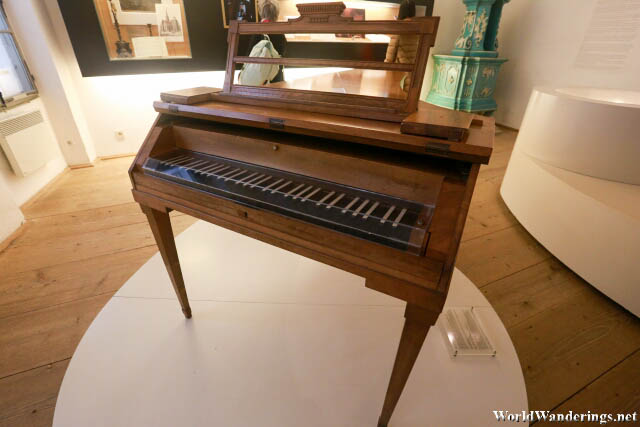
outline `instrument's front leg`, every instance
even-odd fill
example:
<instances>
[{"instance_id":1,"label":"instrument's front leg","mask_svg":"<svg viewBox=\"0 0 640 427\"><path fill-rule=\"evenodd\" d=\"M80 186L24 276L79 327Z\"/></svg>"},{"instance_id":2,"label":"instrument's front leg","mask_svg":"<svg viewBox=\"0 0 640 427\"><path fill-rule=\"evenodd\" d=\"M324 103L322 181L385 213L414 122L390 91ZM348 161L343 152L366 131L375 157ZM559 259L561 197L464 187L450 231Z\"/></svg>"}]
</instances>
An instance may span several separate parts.
<instances>
[{"instance_id":1,"label":"instrument's front leg","mask_svg":"<svg viewBox=\"0 0 640 427\"><path fill-rule=\"evenodd\" d=\"M169 215L167 211L160 211L147 206L141 205L142 210L146 215L165 265L184 314L186 318L191 318L192 314L187 295L177 253Z\"/></svg>"},{"instance_id":2,"label":"instrument's front leg","mask_svg":"<svg viewBox=\"0 0 640 427\"><path fill-rule=\"evenodd\" d=\"M411 304L407 303L405 314L405 321L393 369L387 391L382 411L378 423L378 427L387 427L389 421L401 394L426 337L429 329L436 321L440 313L432 312Z\"/></svg>"}]
</instances>

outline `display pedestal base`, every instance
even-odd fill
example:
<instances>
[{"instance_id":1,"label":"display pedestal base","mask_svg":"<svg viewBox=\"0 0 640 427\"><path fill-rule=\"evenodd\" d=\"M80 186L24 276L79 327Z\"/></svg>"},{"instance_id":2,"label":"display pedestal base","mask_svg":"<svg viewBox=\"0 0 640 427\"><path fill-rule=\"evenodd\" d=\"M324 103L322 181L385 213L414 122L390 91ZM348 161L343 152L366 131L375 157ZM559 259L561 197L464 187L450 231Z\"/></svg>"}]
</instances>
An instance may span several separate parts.
<instances>
[{"instance_id":1,"label":"display pedestal base","mask_svg":"<svg viewBox=\"0 0 640 427\"><path fill-rule=\"evenodd\" d=\"M450 55L433 55L434 67L431 88L426 100L428 102L442 107L469 112L485 112L494 111L497 107L493 95L500 66L508 60L499 58L458 56Z\"/></svg>"},{"instance_id":2,"label":"display pedestal base","mask_svg":"<svg viewBox=\"0 0 640 427\"><path fill-rule=\"evenodd\" d=\"M197 222L176 239L193 313L193 319L184 319L159 254L151 258L123 287L98 315L81 341L69 365L56 405L53 426L166 426L355 427L376 425L389 379L403 323L404 303L366 288L362 278L203 222ZM488 302L471 282L456 269L447 301L447 306L474 306L497 351L496 357L450 358L439 330L431 329L389 425L393 427L499 425L492 410L527 411L527 398L520 364L507 332Z\"/></svg>"},{"instance_id":3,"label":"display pedestal base","mask_svg":"<svg viewBox=\"0 0 640 427\"><path fill-rule=\"evenodd\" d=\"M590 177L545 163L527 154L524 150L528 145L515 144L500 191L505 204L516 218L531 235L564 264L600 291L635 315L640 317L640 289L638 282L640 275L640 265L637 260L637 255L640 251L640 186ZM530 141L544 141L544 139L531 137Z\"/></svg>"}]
</instances>

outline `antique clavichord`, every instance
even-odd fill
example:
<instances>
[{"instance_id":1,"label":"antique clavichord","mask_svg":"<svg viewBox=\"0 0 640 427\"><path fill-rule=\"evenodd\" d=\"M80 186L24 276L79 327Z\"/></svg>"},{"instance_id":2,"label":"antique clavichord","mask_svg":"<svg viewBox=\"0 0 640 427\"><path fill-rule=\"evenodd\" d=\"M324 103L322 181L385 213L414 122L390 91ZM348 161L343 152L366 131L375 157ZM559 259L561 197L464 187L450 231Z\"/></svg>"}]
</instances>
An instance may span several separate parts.
<instances>
[{"instance_id":1,"label":"antique clavichord","mask_svg":"<svg viewBox=\"0 0 640 427\"><path fill-rule=\"evenodd\" d=\"M465 220L480 164L489 162L495 130L492 119L440 109L418 101L429 49L433 44L439 18L424 18L413 21L357 21L341 17L343 3L299 4L301 17L294 21L264 24L231 22L226 80L223 89L201 88L164 93L154 107L160 113L130 170L134 197L147 216L185 316L192 317L168 215L169 210L176 210L364 277L367 287L406 301L405 324L378 426L387 425L428 331L435 322L444 305ZM287 58L272 59L237 56L239 36L247 33L331 33L418 34L420 42L416 64L389 64L384 62ZM339 65L350 69L331 82L362 78L361 69L390 72L393 77L371 82L383 96L338 93L330 86L324 91L298 90L290 82L259 87L234 85L236 64L262 62L309 66ZM407 97L385 98L406 71L413 74Z\"/></svg>"}]
</instances>

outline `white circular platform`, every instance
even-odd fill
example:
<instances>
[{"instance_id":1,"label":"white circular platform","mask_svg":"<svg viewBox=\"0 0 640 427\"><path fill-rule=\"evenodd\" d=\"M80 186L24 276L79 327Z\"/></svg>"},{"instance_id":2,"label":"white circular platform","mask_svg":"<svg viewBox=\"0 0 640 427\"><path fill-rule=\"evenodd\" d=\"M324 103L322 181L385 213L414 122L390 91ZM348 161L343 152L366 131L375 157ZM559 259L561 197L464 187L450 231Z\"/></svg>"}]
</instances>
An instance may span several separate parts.
<instances>
[{"instance_id":1,"label":"white circular platform","mask_svg":"<svg viewBox=\"0 0 640 427\"><path fill-rule=\"evenodd\" d=\"M403 302L364 287L364 279L215 226L198 221L176 239L193 312L192 320L184 319L160 257L157 253L131 278L98 315L82 339L68 367L56 404L53 426L155 426L347 427L375 426L380 413L404 319ZM447 306L474 306L497 351L496 357L450 358L438 329L432 327L390 423L389 427L499 425L492 410L527 411L527 398L520 363L505 328L485 298L466 277L455 270Z\"/></svg>"}]
</instances>

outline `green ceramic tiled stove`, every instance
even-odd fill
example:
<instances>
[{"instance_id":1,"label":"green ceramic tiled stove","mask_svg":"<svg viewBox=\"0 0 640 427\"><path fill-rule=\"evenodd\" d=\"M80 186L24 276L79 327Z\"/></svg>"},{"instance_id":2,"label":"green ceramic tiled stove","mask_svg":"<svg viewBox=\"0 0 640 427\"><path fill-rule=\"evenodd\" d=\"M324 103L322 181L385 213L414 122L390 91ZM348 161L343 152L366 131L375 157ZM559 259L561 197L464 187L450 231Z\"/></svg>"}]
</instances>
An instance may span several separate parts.
<instances>
[{"instance_id":1,"label":"green ceramic tiled stove","mask_svg":"<svg viewBox=\"0 0 640 427\"><path fill-rule=\"evenodd\" d=\"M508 60L499 59L497 49L498 45L497 34L503 5L510 0L463 0L467 8L461 31L456 41L455 46L450 55L433 55L434 63L434 68L430 91L427 97L427 102L447 108L472 112L481 112L490 113L498 107L493 98L497 77L501 64Z\"/></svg>"}]
</instances>

